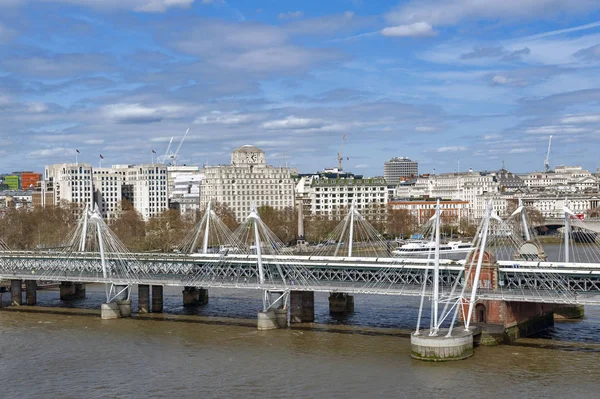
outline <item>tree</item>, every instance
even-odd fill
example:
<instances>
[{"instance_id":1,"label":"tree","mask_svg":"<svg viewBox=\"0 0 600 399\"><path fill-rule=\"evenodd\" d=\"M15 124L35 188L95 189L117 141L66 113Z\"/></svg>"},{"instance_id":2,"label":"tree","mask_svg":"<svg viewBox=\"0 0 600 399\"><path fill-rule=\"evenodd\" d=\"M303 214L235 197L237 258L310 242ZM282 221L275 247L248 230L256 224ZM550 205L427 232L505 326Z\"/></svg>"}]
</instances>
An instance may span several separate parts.
<instances>
[{"instance_id":1,"label":"tree","mask_svg":"<svg viewBox=\"0 0 600 399\"><path fill-rule=\"evenodd\" d=\"M405 237L414 231L416 224L415 218L409 210L405 209L393 209L390 205L387 212L386 229L388 235L395 237Z\"/></svg>"},{"instance_id":2,"label":"tree","mask_svg":"<svg viewBox=\"0 0 600 399\"><path fill-rule=\"evenodd\" d=\"M470 237L474 237L477 231L477 225L471 222L468 219L464 218L460 220L459 227L459 231L463 236Z\"/></svg>"},{"instance_id":3,"label":"tree","mask_svg":"<svg viewBox=\"0 0 600 399\"><path fill-rule=\"evenodd\" d=\"M280 240L285 243L291 243L295 241L297 233L297 214L293 208L289 207L279 210L267 205L263 205L257 209L261 219Z\"/></svg>"},{"instance_id":4,"label":"tree","mask_svg":"<svg viewBox=\"0 0 600 399\"><path fill-rule=\"evenodd\" d=\"M189 223L184 222L179 211L172 209L168 209L157 215L150 218L146 226L146 234L144 242L144 250L155 251L170 252L179 246L183 241L187 233L193 226Z\"/></svg>"},{"instance_id":5,"label":"tree","mask_svg":"<svg viewBox=\"0 0 600 399\"><path fill-rule=\"evenodd\" d=\"M120 207L121 211L119 217L111 221L109 226L111 229L129 250L134 251L141 251L145 249L144 241L146 233L146 226L141 216L134 208L131 202L125 199L121 201Z\"/></svg>"},{"instance_id":6,"label":"tree","mask_svg":"<svg viewBox=\"0 0 600 399\"><path fill-rule=\"evenodd\" d=\"M228 205L224 203L215 202L211 204L211 208L215 213L227 227L233 231L240 225L236 220L235 215Z\"/></svg>"},{"instance_id":7,"label":"tree","mask_svg":"<svg viewBox=\"0 0 600 399\"><path fill-rule=\"evenodd\" d=\"M594 208L589 209L587 212L588 217L592 218L596 218L600 217L600 208L598 207Z\"/></svg>"}]
</instances>

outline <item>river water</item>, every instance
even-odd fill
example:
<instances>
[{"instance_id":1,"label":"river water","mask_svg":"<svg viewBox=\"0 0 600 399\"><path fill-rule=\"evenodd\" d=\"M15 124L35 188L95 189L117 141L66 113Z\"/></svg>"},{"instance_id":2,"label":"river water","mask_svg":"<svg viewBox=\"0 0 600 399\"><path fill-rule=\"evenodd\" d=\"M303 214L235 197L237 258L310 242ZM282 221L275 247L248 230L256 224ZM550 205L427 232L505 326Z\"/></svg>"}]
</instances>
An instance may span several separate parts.
<instances>
[{"instance_id":1,"label":"river water","mask_svg":"<svg viewBox=\"0 0 600 399\"><path fill-rule=\"evenodd\" d=\"M137 318L103 321L97 316L0 312L0 378L3 394L16 398L165 398L305 397L310 398L430 397L493 398L533 397L538 398L599 398L600 383L600 308L586 307L586 320L559 324L543 338L522 340L515 345L477 348L473 358L448 364L434 364L411 360L410 341L405 335L415 326L418 298L356 295L354 313L342 319L332 318L328 313L327 294L315 294L315 324L296 328L263 332L244 323L255 320L261 301L259 292L210 289L210 304L194 309L184 309L181 303L181 289L165 288L165 312L180 322ZM97 309L103 298L103 287L88 286L87 299L78 301L60 302L57 290L38 291L38 305L51 307L72 306ZM230 317L224 324L216 317ZM133 293L134 309L138 303Z\"/></svg>"}]
</instances>

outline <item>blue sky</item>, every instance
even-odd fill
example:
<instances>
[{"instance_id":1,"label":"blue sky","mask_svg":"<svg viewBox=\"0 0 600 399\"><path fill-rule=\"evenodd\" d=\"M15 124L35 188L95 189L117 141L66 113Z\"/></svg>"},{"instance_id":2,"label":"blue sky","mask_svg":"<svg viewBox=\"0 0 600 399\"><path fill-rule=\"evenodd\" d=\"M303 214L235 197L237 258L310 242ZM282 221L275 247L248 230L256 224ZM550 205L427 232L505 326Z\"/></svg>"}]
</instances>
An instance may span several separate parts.
<instances>
[{"instance_id":1,"label":"blue sky","mask_svg":"<svg viewBox=\"0 0 600 399\"><path fill-rule=\"evenodd\" d=\"M43 170L44 164L74 161L76 148L81 152L78 160L97 164L101 153L106 164L151 162L152 150L163 154L172 135L177 144L187 128L191 130L180 152L180 162L202 164L228 163L230 150L248 143L265 149L270 164L286 163L306 173L334 165L344 133L347 137L344 169L367 175L383 175L383 161L394 156L406 156L419 160L421 173L455 171L460 159L460 169L495 170L503 165L516 172L542 169L549 135L554 135L551 164L579 164L594 171L600 163L600 0L449 0L389 1L345 0L312 1L204 0L0 0L0 171Z\"/></svg>"}]
</instances>

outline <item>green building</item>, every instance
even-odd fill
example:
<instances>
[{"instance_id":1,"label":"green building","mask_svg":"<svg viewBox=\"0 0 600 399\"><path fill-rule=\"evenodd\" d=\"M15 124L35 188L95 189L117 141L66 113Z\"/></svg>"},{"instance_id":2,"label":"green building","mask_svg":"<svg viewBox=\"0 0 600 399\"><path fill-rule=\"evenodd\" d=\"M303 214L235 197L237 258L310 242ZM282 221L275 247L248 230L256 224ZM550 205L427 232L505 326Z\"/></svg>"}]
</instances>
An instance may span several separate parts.
<instances>
[{"instance_id":1,"label":"green building","mask_svg":"<svg viewBox=\"0 0 600 399\"><path fill-rule=\"evenodd\" d=\"M19 190L20 186L19 181L19 176L13 175L6 175L4 179L4 183L8 186L10 190Z\"/></svg>"}]
</instances>

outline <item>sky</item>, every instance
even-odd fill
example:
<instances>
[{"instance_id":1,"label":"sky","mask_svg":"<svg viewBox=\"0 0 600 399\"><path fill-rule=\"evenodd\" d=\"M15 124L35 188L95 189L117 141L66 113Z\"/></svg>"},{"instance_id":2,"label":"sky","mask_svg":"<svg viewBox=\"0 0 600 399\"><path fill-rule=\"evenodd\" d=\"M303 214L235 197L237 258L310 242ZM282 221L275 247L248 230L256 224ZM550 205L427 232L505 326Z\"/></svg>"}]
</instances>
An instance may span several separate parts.
<instances>
[{"instance_id":1,"label":"sky","mask_svg":"<svg viewBox=\"0 0 600 399\"><path fill-rule=\"evenodd\" d=\"M383 161L400 155L418 160L420 173L501 169L524 172L543 169L550 134L553 138L550 165L581 165L594 172L600 163L600 0L414 0L410 1L320 0L0 0L0 173L21 170L43 170L45 164L73 162L79 149L78 161L98 165L102 153L103 165L145 163L166 152L172 136L175 149L189 127L189 133L179 152L179 163L206 165L228 164L231 150L249 143L265 150L269 165L288 165L305 174L337 165L336 155L345 136L343 169L368 176L383 175Z\"/></svg>"}]
</instances>

